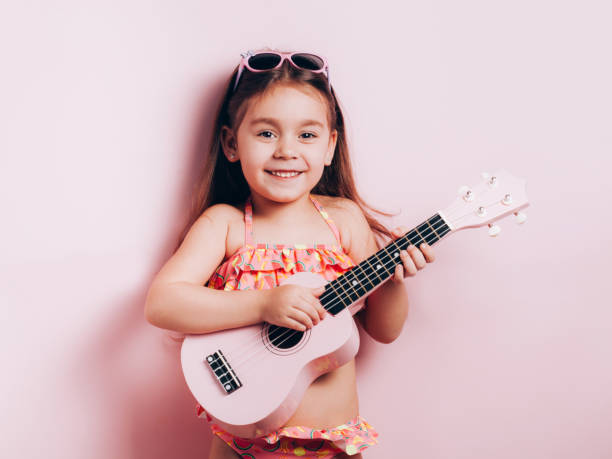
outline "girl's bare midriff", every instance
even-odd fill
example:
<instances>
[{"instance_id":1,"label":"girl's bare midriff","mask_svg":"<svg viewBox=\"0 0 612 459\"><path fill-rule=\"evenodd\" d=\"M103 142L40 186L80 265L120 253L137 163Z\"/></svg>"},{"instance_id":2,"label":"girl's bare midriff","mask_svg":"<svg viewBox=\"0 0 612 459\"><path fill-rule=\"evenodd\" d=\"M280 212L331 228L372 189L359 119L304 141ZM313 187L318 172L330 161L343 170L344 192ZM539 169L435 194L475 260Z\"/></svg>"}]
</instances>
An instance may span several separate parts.
<instances>
[{"instance_id":1,"label":"girl's bare midriff","mask_svg":"<svg viewBox=\"0 0 612 459\"><path fill-rule=\"evenodd\" d=\"M289 426L306 426L317 429L328 429L345 423L359 414L355 375L355 359L328 373L322 375L314 381L307 389L295 413L285 424Z\"/></svg>"}]
</instances>

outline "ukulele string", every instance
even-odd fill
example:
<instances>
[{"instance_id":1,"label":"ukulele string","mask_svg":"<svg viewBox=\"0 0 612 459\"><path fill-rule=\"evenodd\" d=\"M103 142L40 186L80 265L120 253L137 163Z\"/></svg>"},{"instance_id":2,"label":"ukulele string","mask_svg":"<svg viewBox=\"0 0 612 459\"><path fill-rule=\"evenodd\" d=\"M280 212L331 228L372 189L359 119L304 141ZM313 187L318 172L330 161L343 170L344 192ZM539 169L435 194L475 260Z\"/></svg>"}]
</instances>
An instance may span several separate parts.
<instances>
[{"instance_id":1,"label":"ukulele string","mask_svg":"<svg viewBox=\"0 0 612 459\"><path fill-rule=\"evenodd\" d=\"M284 327L287 329L274 339L269 342L277 347L283 344L289 339L290 339L297 333L303 333L303 331ZM263 347L255 347L255 352L250 354L240 362L234 365L236 369L240 366L240 371L244 374L249 362L254 362L257 355L265 350L265 346ZM345 296L340 295L336 296L343 302L342 299L350 298L349 294ZM442 237L450 232L450 228L447 228L442 235ZM441 225L434 225L433 229L439 229ZM258 332L256 341L259 341L259 336L262 332ZM246 343L242 343L239 347L244 347ZM227 375L227 372L219 376L221 377ZM432 233L430 232L424 237L426 238ZM393 274L389 271L387 271L391 277ZM255 343L248 343L249 347ZM337 301L332 306L339 304ZM393 262L393 258L389 259ZM387 264L383 261L383 265ZM366 279L368 276L366 272ZM233 350L231 354L234 354ZM278 341L282 339L282 341Z\"/></svg>"},{"instance_id":2,"label":"ukulele string","mask_svg":"<svg viewBox=\"0 0 612 459\"><path fill-rule=\"evenodd\" d=\"M248 339L235 348L230 351L223 351L227 356L233 360L237 350L245 348L247 353L251 348L256 351L245 356L237 363L232 365L235 371L240 371L244 373L244 371L250 362L254 362L259 353L265 351L266 347L255 346L255 343L259 342L261 338L261 330L253 335L253 339ZM283 327L287 329L278 336L269 342L278 348L297 333L303 333L304 331ZM337 297L341 300L329 305L332 307L344 302L344 299L351 301L350 295L338 294ZM425 236L426 239L433 231L439 229L445 223L442 219L438 224L434 224L432 231ZM332 291L326 291L321 299L327 298L326 293L333 294ZM446 235L451 230L447 228L442 236ZM222 377L230 372L226 372L218 377ZM391 257L389 261L393 262L395 260ZM387 271L391 277L393 272ZM384 265L388 262L383 262L383 267L388 268ZM366 272L366 278L368 278L369 275ZM377 277L379 275L374 272Z\"/></svg>"},{"instance_id":3,"label":"ukulele string","mask_svg":"<svg viewBox=\"0 0 612 459\"><path fill-rule=\"evenodd\" d=\"M273 340L271 340L271 344L273 344L277 347L284 343L289 339L291 339L296 332L301 333L304 331L294 330L296 329L287 328L286 330ZM260 352L266 349L265 348L259 349L253 354L249 356L237 365L241 365L243 371L245 367L246 369L246 364L251 361L254 361L254 357ZM432 230L427 233L424 238L426 242L426 238L433 233L438 234L434 231L438 229L444 224L446 224L443 218L439 223L443 223L439 225L437 223L432 226ZM457 221L471 213L466 213L460 216L450 215L449 213L448 220L452 220ZM486 208L491 207L496 204L497 204L497 200L483 206L481 206ZM341 301L346 298L350 298L350 294L343 297L341 293L340 295L336 295ZM332 290L324 292L320 299L326 298L326 294L332 294ZM452 230L448 227L442 235L442 237ZM277 341L287 334L290 336L286 336L284 340L279 343L275 342ZM384 266L387 263L383 261L382 265L385 269L388 267ZM391 277L393 275L391 272L387 271ZM335 303L331 307L336 305L339 303ZM367 272L365 277L368 278ZM413 243L411 240L410 242L412 245ZM391 257L391 261L393 260ZM364 273L366 272L362 270ZM260 333L256 334L259 335Z\"/></svg>"},{"instance_id":4,"label":"ukulele string","mask_svg":"<svg viewBox=\"0 0 612 459\"><path fill-rule=\"evenodd\" d=\"M260 332L256 333L256 339L250 341L247 339L245 343L241 343L238 347L233 349L230 352L224 352L233 358L236 354L236 349L244 348L247 345L247 352L251 346L257 351L248 355L239 362L234 365L235 368L241 367L241 371L246 367L246 363L250 361L255 361L254 357L265 349L265 346L263 349L257 346L253 346L255 343L260 341L261 330ZM287 329L274 339L269 342L276 346L280 346L293 337L296 333L300 333L304 331L283 327ZM343 300L348 298L350 301L350 296L340 294L336 296L341 300L330 305L332 307L344 302ZM387 271L391 277L393 274L389 271ZM447 229L446 233L444 235L451 231ZM440 229L437 225L435 229ZM366 272L366 278L369 276ZM383 261L383 265L387 264ZM390 260L393 261L392 257Z\"/></svg>"},{"instance_id":5,"label":"ukulele string","mask_svg":"<svg viewBox=\"0 0 612 459\"><path fill-rule=\"evenodd\" d=\"M240 370L244 375L246 367L251 365L248 364L257 360L254 358L259 354L266 350L265 346L260 347L254 346L255 352L245 358L239 363L234 365L233 368L238 368L240 365ZM301 331L289 328L286 328L286 330L273 340L271 340L271 344L273 344L278 347L293 337L295 333L304 333ZM424 239L426 239L433 231L435 234L435 230L439 228L446 223L445 219L441 219L439 222L431 226L432 230L425 235ZM463 218L472 212L469 212L459 216L450 216L450 212L447 221L457 221ZM452 231L448 225L439 239ZM497 204L497 200L489 204L482 206L486 208ZM259 335L261 335L261 332L259 332L255 341L259 341ZM279 344L278 342L281 338L288 334L290 334L284 338ZM337 295L338 298L343 299L342 295ZM244 347L245 343L242 343L239 347ZM229 373L227 372L220 376L220 377L224 376ZM368 274L362 270L366 275L366 279L368 276ZM350 297L348 294L345 298L349 298L350 301ZM250 347L254 344L251 340ZM339 304L337 301L333 306ZM386 262L383 262L383 266L384 266ZM390 273L390 277L394 274ZM325 299L325 296L320 297ZM442 223L439 226L438 223ZM412 244L412 241L409 242ZM393 261L393 258L390 259ZM378 276L375 272L374 273ZM385 268L386 271L386 265Z\"/></svg>"},{"instance_id":6,"label":"ukulele string","mask_svg":"<svg viewBox=\"0 0 612 459\"><path fill-rule=\"evenodd\" d=\"M261 337L261 331L258 331L237 346L229 350L224 352L229 358L233 358L233 356L247 351L256 343L260 341ZM333 297L334 293L333 289L325 291L320 297L319 301L323 301L331 296ZM286 334L291 332L293 330L297 332L301 332L301 330L297 330L286 327L282 327L288 329L275 338L276 341L283 338ZM348 298L350 300L350 294L336 294L337 298L341 300ZM433 230L438 230L443 224L443 220L433 225ZM433 231L428 229L429 233L425 234L425 239L431 235ZM330 307L336 306L340 302L336 302L330 305ZM278 344L274 341L271 341L271 344L277 345L284 343L284 340L282 343ZM366 279L369 280L369 275L362 270L366 275ZM376 279L373 275L371 279ZM239 353L238 350L242 351ZM390 255L387 253L388 257ZM290 336L288 339L292 338Z\"/></svg>"},{"instance_id":7,"label":"ukulele string","mask_svg":"<svg viewBox=\"0 0 612 459\"><path fill-rule=\"evenodd\" d=\"M254 352L247 356L240 362L232 367L236 369L238 368L242 375L246 373L246 368L250 367L253 362L260 361L255 357L261 357L257 354L260 354L266 350L266 346L256 346ZM305 331L300 331L288 328L275 339L274 339L269 342L277 347L279 347L294 336L297 333L302 333ZM348 298L351 302L349 295L344 296L340 295L338 297L341 301L333 304L334 306L344 302L341 300ZM279 342L279 340L284 337L286 338ZM449 228L445 234L451 231ZM391 277L394 274L390 274Z\"/></svg>"}]
</instances>

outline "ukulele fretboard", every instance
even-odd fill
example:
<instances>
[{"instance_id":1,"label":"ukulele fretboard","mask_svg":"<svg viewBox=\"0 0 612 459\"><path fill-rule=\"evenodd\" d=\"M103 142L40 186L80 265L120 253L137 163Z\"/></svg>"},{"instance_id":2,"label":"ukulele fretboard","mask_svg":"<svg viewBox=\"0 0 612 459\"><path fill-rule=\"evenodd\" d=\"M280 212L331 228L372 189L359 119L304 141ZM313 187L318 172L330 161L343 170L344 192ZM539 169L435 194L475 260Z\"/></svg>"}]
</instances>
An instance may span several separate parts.
<instances>
[{"instance_id":1,"label":"ukulele fretboard","mask_svg":"<svg viewBox=\"0 0 612 459\"><path fill-rule=\"evenodd\" d=\"M400 251L407 248L411 243L417 247L425 241L429 246L434 244L451 231L440 215L435 215L391 243L355 266L326 285L324 293L320 295L319 299L324 308L333 315L335 315L361 298L391 277L394 273L396 265L401 264Z\"/></svg>"}]
</instances>

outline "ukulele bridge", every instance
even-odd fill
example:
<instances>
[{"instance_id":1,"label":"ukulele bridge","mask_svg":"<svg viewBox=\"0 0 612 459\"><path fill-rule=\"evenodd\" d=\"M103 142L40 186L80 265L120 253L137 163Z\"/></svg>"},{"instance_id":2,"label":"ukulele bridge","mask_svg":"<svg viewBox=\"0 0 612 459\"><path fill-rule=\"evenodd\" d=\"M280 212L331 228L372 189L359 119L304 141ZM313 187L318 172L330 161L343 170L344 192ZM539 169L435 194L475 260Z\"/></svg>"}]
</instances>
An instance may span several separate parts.
<instances>
[{"instance_id":1,"label":"ukulele bridge","mask_svg":"<svg viewBox=\"0 0 612 459\"><path fill-rule=\"evenodd\" d=\"M242 387L242 384L231 366L220 349L218 351L205 357L205 361L215 376L215 377L225 392L229 394Z\"/></svg>"}]
</instances>

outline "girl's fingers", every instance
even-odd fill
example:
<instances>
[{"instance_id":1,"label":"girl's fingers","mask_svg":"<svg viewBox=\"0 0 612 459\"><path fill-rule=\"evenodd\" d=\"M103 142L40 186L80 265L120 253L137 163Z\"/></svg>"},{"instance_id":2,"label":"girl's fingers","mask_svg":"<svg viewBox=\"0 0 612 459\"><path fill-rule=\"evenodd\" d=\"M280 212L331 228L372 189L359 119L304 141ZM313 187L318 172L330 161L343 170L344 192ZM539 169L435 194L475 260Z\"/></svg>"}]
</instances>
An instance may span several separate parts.
<instances>
[{"instance_id":1,"label":"girl's fingers","mask_svg":"<svg viewBox=\"0 0 612 459\"><path fill-rule=\"evenodd\" d=\"M298 317L293 316L298 319L298 321L306 325L310 328L318 323L320 319L318 313L311 305L307 304L299 304L294 307ZM304 316L308 321L303 320Z\"/></svg>"},{"instance_id":2,"label":"girl's fingers","mask_svg":"<svg viewBox=\"0 0 612 459\"><path fill-rule=\"evenodd\" d=\"M427 262L433 262L435 259L433 252L433 250L430 245L423 243L425 244L421 244L420 248L422 253L423 253Z\"/></svg>"},{"instance_id":3,"label":"girl's fingers","mask_svg":"<svg viewBox=\"0 0 612 459\"><path fill-rule=\"evenodd\" d=\"M424 242L417 247L412 244L406 249L400 251L400 256L403 264L397 264L394 276L394 280L399 280L409 276L414 276L418 270L423 269L428 262L433 262L435 259L431 246ZM404 225L395 228L391 231L395 239L406 234L409 229Z\"/></svg>"},{"instance_id":4,"label":"girl's fingers","mask_svg":"<svg viewBox=\"0 0 612 459\"><path fill-rule=\"evenodd\" d=\"M422 243L419 248L425 256L427 262L432 262L435 258L433 254L433 251L430 245L426 243ZM397 238L404 235L408 232L409 228L403 225L395 228L391 230L391 231L395 238Z\"/></svg>"},{"instance_id":5,"label":"girl's fingers","mask_svg":"<svg viewBox=\"0 0 612 459\"><path fill-rule=\"evenodd\" d=\"M402 250L401 252L400 250L400 259L401 257L403 263L403 267L406 272L406 275L412 276L416 274L417 272L417 267L416 267L414 262L406 250Z\"/></svg>"},{"instance_id":6,"label":"girl's fingers","mask_svg":"<svg viewBox=\"0 0 612 459\"><path fill-rule=\"evenodd\" d=\"M305 300L307 300L317 312L319 316L319 319L322 320L327 313L327 312L323 307L318 298L314 297L309 297ZM316 295L316 291L315 289L315 293Z\"/></svg>"},{"instance_id":7,"label":"girl's fingers","mask_svg":"<svg viewBox=\"0 0 612 459\"><path fill-rule=\"evenodd\" d=\"M404 270L402 265L401 264L397 264L395 269L394 278L393 280L397 282L399 282L403 281L404 277Z\"/></svg>"},{"instance_id":8,"label":"girl's fingers","mask_svg":"<svg viewBox=\"0 0 612 459\"><path fill-rule=\"evenodd\" d=\"M305 312L299 309L295 309L294 313L291 318L297 319L296 320L307 328L312 328L314 325L313 321L309 315Z\"/></svg>"},{"instance_id":9,"label":"girl's fingers","mask_svg":"<svg viewBox=\"0 0 612 459\"><path fill-rule=\"evenodd\" d=\"M421 269L425 267L426 265L426 261L422 252L414 246L412 245L407 248L411 258L413 261L416 268Z\"/></svg>"},{"instance_id":10,"label":"girl's fingers","mask_svg":"<svg viewBox=\"0 0 612 459\"><path fill-rule=\"evenodd\" d=\"M323 320L325 317L327 313L327 310L318 302L315 306L316 309L319 315L320 320Z\"/></svg>"},{"instance_id":11,"label":"girl's fingers","mask_svg":"<svg viewBox=\"0 0 612 459\"><path fill-rule=\"evenodd\" d=\"M301 323L291 318L287 318L286 321L286 327L296 330L301 331L305 331L306 327Z\"/></svg>"},{"instance_id":12,"label":"girl's fingers","mask_svg":"<svg viewBox=\"0 0 612 459\"><path fill-rule=\"evenodd\" d=\"M411 244L407 249L399 251L402 262L402 264L397 265L394 275L394 280L399 280L409 276L414 276L418 270L423 269L427 263L435 261L435 258L431 246L426 243L422 243L418 248ZM391 231L395 239L406 234L409 229L404 225L395 228Z\"/></svg>"}]
</instances>

